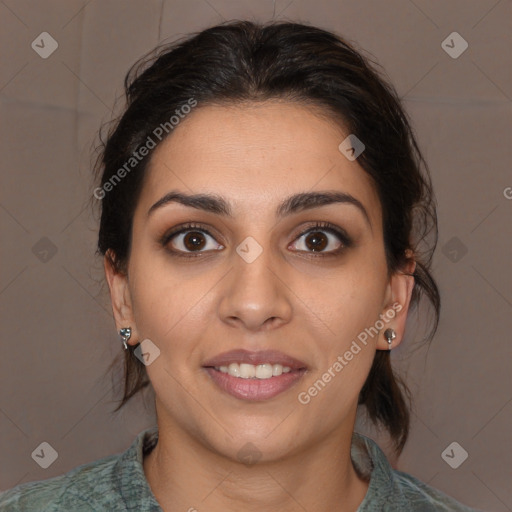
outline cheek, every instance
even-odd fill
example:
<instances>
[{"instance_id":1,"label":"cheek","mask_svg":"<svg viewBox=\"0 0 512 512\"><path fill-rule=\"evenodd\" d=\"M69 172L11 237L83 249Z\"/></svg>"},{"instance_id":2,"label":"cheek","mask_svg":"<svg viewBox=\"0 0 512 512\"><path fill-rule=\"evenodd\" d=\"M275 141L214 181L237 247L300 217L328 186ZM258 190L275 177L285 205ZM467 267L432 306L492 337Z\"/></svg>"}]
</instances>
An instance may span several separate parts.
<instances>
[{"instance_id":1,"label":"cheek","mask_svg":"<svg viewBox=\"0 0 512 512\"><path fill-rule=\"evenodd\" d=\"M134 317L141 338L150 338L169 359L169 363L181 361L194 352L195 342L208 327L207 323L214 317L211 311L211 296L207 292L216 282L213 275L210 279L208 274L179 271L171 268L169 263L163 258L148 254L145 261L150 261L151 265L143 264L144 254L133 260L132 272L133 278L131 285Z\"/></svg>"},{"instance_id":2,"label":"cheek","mask_svg":"<svg viewBox=\"0 0 512 512\"><path fill-rule=\"evenodd\" d=\"M373 328L380 313L380 302L367 290L347 288L335 295L336 307L332 308L332 319L328 321L329 329L324 336L313 338L316 340L317 364L315 370L297 392L297 401L300 407L306 407L305 413L314 419L318 414L322 416L324 424L338 424L354 406L370 370L375 354L375 346L378 331Z\"/></svg>"},{"instance_id":3,"label":"cheek","mask_svg":"<svg viewBox=\"0 0 512 512\"><path fill-rule=\"evenodd\" d=\"M361 339L361 334L367 331L370 327L375 325L381 311L383 299L383 288L374 282L373 286L369 284L349 290L339 292L337 296L337 312L335 324L336 332L339 332L345 344L356 338Z\"/></svg>"},{"instance_id":4,"label":"cheek","mask_svg":"<svg viewBox=\"0 0 512 512\"><path fill-rule=\"evenodd\" d=\"M311 410L322 410L326 420L330 417L337 421L355 403L372 365L379 328L374 328L381 312L386 284L386 268L378 259L362 258L357 265L348 265L325 283L322 294L319 289L309 296L318 315L309 314L310 321L320 325L315 316L321 317L321 330L317 329L312 335L316 345L317 363L315 371L299 391L298 402L306 407L311 404Z\"/></svg>"},{"instance_id":5,"label":"cheek","mask_svg":"<svg viewBox=\"0 0 512 512\"><path fill-rule=\"evenodd\" d=\"M197 312L195 308L202 294L195 292L191 283L184 288L174 281L155 276L154 280L149 279L145 280L143 285L136 288L134 300L134 313L136 324L141 335L151 339L158 345L166 346L174 340L179 339L180 345L186 344L187 337L191 337L192 333L187 336L179 334L185 329L197 323Z\"/></svg>"},{"instance_id":6,"label":"cheek","mask_svg":"<svg viewBox=\"0 0 512 512\"><path fill-rule=\"evenodd\" d=\"M327 340L327 345L334 344L338 350L345 346L364 329L374 325L381 312L387 283L386 278L386 268L379 258L368 258L363 254L358 254L353 260L316 280L315 286L311 286L311 278L301 280L301 285L296 287L297 295L304 298L309 320L318 333L322 333L321 339Z\"/></svg>"}]
</instances>

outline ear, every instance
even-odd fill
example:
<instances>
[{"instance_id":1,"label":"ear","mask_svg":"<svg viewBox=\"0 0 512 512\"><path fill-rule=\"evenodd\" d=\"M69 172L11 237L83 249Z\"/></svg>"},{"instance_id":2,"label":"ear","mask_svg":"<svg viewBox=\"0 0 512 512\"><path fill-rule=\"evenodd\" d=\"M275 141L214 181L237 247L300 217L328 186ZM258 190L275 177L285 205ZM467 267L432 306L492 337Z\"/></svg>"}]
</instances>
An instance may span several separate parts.
<instances>
[{"instance_id":1,"label":"ear","mask_svg":"<svg viewBox=\"0 0 512 512\"><path fill-rule=\"evenodd\" d=\"M120 272L115 269L113 263L115 257L109 248L104 257L104 268L107 281L110 289L111 303L117 331L124 327L131 327L132 331L131 339L126 344L135 344L139 337L134 319L131 297L129 287L129 282L127 273Z\"/></svg>"},{"instance_id":2,"label":"ear","mask_svg":"<svg viewBox=\"0 0 512 512\"><path fill-rule=\"evenodd\" d=\"M387 339L383 336L386 329L391 328L395 331L396 336L392 341L391 348L396 348L401 342L404 336L406 321L415 280L412 274L416 267L416 263L411 257L402 268L391 276L386 292L386 302L385 307L382 311L385 325L379 335L376 346L377 350L389 350L389 345Z\"/></svg>"}]
</instances>

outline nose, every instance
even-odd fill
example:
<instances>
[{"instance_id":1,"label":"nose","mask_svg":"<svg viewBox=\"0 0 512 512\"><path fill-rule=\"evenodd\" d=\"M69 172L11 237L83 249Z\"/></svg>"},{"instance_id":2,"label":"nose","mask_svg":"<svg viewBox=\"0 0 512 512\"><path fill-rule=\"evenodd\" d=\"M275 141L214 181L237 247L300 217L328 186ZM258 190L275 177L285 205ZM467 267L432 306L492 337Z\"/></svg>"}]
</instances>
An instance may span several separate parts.
<instances>
[{"instance_id":1,"label":"nose","mask_svg":"<svg viewBox=\"0 0 512 512\"><path fill-rule=\"evenodd\" d=\"M250 242L249 245L240 244L238 248L239 252L233 251L233 267L226 277L221 287L222 296L219 305L219 314L223 322L252 331L258 331L276 328L289 322L292 314L292 304L290 299L293 295L290 286L286 281L287 275L283 265L279 263L280 258L272 254L270 249L263 247L261 253L252 260L251 251L257 250Z\"/></svg>"}]
</instances>

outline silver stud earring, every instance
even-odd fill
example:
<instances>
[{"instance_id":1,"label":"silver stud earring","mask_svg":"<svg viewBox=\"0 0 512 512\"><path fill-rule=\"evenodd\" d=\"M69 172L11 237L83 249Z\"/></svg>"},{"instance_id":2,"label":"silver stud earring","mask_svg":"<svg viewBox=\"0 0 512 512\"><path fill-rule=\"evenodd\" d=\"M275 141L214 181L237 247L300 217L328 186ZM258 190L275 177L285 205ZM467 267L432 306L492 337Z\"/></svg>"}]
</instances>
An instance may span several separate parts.
<instances>
[{"instance_id":1,"label":"silver stud earring","mask_svg":"<svg viewBox=\"0 0 512 512\"><path fill-rule=\"evenodd\" d=\"M389 345L388 346L389 350L391 350L392 340L396 338L396 334L394 330L390 328L389 328L385 330L384 335Z\"/></svg>"},{"instance_id":2,"label":"silver stud earring","mask_svg":"<svg viewBox=\"0 0 512 512\"><path fill-rule=\"evenodd\" d=\"M127 350L128 346L126 342L130 339L131 335L131 327L125 327L127 328L122 328L119 330L119 334L121 337L122 341L124 345L124 349Z\"/></svg>"}]
</instances>

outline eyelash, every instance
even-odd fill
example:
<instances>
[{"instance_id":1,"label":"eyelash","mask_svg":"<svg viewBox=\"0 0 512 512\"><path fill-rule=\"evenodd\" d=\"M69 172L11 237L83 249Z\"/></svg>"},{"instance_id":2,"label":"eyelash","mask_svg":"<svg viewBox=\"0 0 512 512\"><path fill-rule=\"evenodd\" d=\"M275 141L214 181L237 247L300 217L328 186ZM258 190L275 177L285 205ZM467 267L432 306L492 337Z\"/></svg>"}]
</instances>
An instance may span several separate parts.
<instances>
[{"instance_id":1,"label":"eyelash","mask_svg":"<svg viewBox=\"0 0 512 512\"><path fill-rule=\"evenodd\" d=\"M349 248L353 246L353 241L344 230L328 222L322 221L318 221L297 235L296 240L311 232L320 231L324 231L337 236L342 245L342 247L333 251L325 252L299 251L308 253L309 257L335 257ZM165 233L160 240L160 244L165 248L174 237L180 234L190 231L198 231L211 237L214 238L205 226L197 223L188 223L182 226ZM206 251L198 251L186 252L167 249L170 254L177 257L192 258L201 256Z\"/></svg>"}]
</instances>

